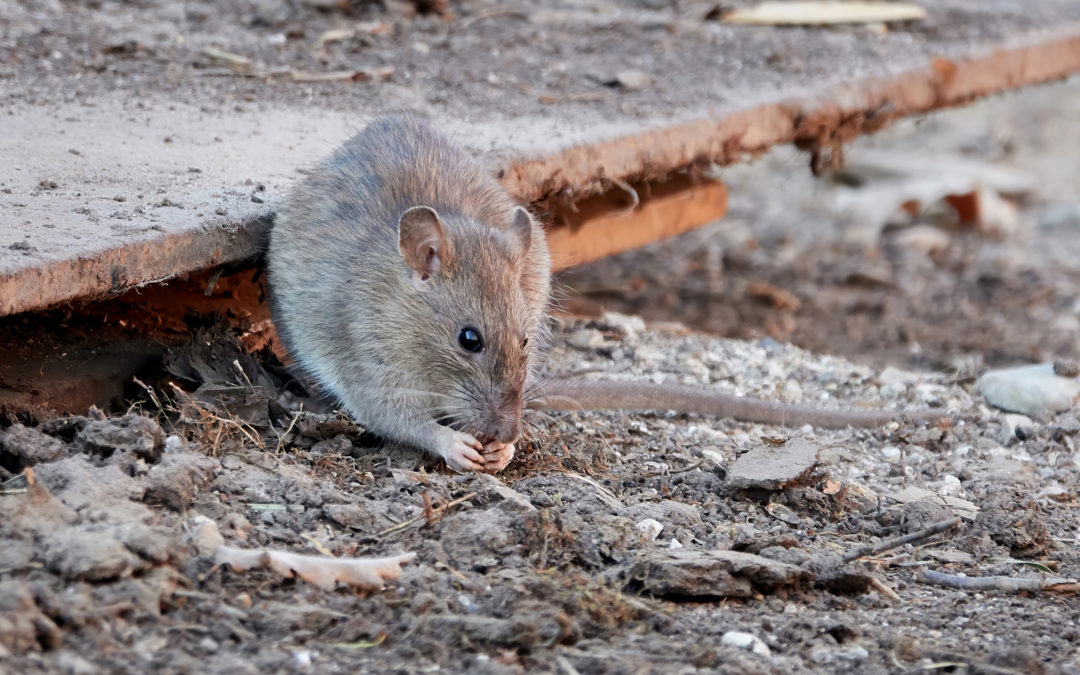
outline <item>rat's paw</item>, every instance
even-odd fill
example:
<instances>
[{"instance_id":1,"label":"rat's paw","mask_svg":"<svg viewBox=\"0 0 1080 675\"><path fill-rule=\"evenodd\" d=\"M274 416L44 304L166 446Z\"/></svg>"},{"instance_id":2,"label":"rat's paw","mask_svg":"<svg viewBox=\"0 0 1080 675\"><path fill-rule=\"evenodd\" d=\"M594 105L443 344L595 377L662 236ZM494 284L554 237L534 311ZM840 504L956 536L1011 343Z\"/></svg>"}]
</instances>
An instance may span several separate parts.
<instances>
[{"instance_id":1,"label":"rat's paw","mask_svg":"<svg viewBox=\"0 0 1080 675\"><path fill-rule=\"evenodd\" d=\"M493 473L500 471L506 467L514 457L515 447L513 443L490 442L484 448L483 453L485 460L485 466L483 470L486 472Z\"/></svg>"},{"instance_id":2,"label":"rat's paw","mask_svg":"<svg viewBox=\"0 0 1080 675\"><path fill-rule=\"evenodd\" d=\"M483 448L482 444L471 435L461 432L447 429L448 433L443 436L444 444L439 450L439 455L445 460L452 470L461 473L472 471L483 471L487 468L485 458L480 452Z\"/></svg>"}]
</instances>

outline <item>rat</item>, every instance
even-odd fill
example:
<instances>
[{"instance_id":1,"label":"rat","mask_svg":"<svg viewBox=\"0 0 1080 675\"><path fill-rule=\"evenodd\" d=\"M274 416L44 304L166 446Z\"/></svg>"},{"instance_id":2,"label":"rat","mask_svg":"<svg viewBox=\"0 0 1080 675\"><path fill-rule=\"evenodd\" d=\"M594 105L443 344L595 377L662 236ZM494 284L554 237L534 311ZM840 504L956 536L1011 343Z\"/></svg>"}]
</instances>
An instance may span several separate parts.
<instances>
[{"instance_id":1,"label":"rat","mask_svg":"<svg viewBox=\"0 0 1080 675\"><path fill-rule=\"evenodd\" d=\"M278 215L270 235L267 257L272 316L285 348L300 367L372 433L422 449L442 459L455 471L500 471L512 460L525 408L570 409L675 410L770 424L874 427L905 418L928 420L939 416L935 411L827 410L740 397L703 388L639 382L544 378L541 367L551 289L551 259L542 227L472 156L416 114L397 114L372 121L302 179Z\"/></svg>"}]
</instances>

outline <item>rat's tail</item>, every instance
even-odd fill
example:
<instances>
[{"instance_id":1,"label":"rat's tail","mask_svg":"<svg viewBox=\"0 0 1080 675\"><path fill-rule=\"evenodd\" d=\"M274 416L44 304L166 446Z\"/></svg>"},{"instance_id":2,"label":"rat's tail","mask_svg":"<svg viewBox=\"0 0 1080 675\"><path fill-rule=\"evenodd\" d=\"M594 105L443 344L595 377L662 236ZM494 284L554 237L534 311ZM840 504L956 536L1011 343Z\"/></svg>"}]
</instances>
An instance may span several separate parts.
<instances>
[{"instance_id":1,"label":"rat's tail","mask_svg":"<svg viewBox=\"0 0 1080 675\"><path fill-rule=\"evenodd\" d=\"M536 388L536 394L528 404L529 408L553 410L623 410L628 411L671 410L780 426L801 426L805 424L827 428L841 428L848 427L873 428L900 421L935 421L946 417L946 413L938 408L913 411L870 409L833 410L737 396L702 387L674 384L658 384L643 380L594 380L579 378L548 379Z\"/></svg>"}]
</instances>

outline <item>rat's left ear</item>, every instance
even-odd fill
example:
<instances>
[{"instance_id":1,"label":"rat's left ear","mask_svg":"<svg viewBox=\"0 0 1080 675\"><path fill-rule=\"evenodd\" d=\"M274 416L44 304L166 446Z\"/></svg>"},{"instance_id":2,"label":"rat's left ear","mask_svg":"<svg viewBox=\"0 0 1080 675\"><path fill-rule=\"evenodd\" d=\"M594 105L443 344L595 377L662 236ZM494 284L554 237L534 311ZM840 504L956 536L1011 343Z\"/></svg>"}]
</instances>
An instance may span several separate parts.
<instances>
[{"instance_id":1,"label":"rat's left ear","mask_svg":"<svg viewBox=\"0 0 1080 675\"><path fill-rule=\"evenodd\" d=\"M532 219L526 210L521 207L516 207L514 211L511 230L517 237L521 245L521 250L523 254L527 252L531 246L533 223Z\"/></svg>"},{"instance_id":2,"label":"rat's left ear","mask_svg":"<svg viewBox=\"0 0 1080 675\"><path fill-rule=\"evenodd\" d=\"M448 263L452 254L451 247L446 237L441 219L435 210L427 206L414 206L403 213L399 221L399 250L406 264L413 270L412 278L413 286L420 291L432 275Z\"/></svg>"}]
</instances>

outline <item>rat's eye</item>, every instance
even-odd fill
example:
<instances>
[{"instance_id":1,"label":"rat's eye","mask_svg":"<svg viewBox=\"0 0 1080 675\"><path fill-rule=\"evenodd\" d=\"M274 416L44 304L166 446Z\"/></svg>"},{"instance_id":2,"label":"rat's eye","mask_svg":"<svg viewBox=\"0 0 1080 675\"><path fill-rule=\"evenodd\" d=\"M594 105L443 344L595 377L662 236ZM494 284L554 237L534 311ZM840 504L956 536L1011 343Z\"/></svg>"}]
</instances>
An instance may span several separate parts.
<instances>
[{"instance_id":1,"label":"rat's eye","mask_svg":"<svg viewBox=\"0 0 1080 675\"><path fill-rule=\"evenodd\" d=\"M469 327L465 327L460 332L458 338L459 345L467 352L478 353L483 350L483 342L479 332L475 328Z\"/></svg>"}]
</instances>

